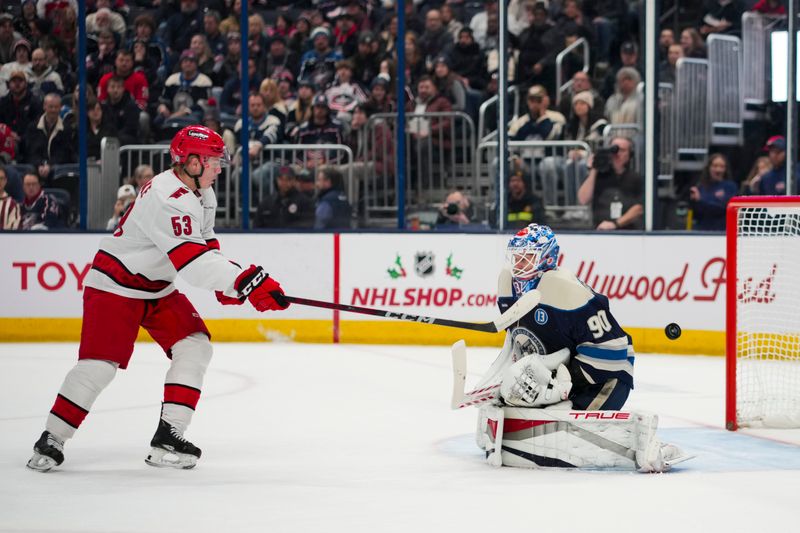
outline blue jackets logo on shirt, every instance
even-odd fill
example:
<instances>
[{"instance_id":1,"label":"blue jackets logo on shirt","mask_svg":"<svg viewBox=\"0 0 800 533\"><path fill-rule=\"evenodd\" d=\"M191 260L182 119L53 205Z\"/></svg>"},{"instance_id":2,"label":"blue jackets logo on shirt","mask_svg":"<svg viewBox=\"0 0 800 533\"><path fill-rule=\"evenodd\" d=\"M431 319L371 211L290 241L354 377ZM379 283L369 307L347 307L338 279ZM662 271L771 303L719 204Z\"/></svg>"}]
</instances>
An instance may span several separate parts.
<instances>
[{"instance_id":1,"label":"blue jackets logo on shirt","mask_svg":"<svg viewBox=\"0 0 800 533\"><path fill-rule=\"evenodd\" d=\"M514 345L512 349L513 353L512 360L516 361L526 356L535 354L542 355L547 353L544 344L539 337L525 327L518 327L511 330L511 335Z\"/></svg>"}]
</instances>

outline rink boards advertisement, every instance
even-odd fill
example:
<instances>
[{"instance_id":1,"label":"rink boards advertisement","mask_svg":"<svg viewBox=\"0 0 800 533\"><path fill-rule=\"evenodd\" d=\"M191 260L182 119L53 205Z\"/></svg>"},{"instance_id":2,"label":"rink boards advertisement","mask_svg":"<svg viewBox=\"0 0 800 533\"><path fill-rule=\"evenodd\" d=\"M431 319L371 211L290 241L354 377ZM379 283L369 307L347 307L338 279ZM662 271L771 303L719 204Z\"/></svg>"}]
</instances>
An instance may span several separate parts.
<instances>
[{"instance_id":1,"label":"rink boards advertisement","mask_svg":"<svg viewBox=\"0 0 800 533\"><path fill-rule=\"evenodd\" d=\"M446 234L298 234L220 234L223 254L241 264L261 264L283 287L287 294L331 302L466 321L487 322L496 317L497 275L503 264L508 235ZM725 241L723 236L560 234L561 264L591 286L610 297L612 313L633 337L639 351L690 353L722 353L724 345L725 295ZM2 252L0 262L0 340L75 340L79 339L83 282L103 234L24 234L0 233ZM177 288L186 293L208 325L215 340L448 344L462 338L475 345L501 345L503 334L489 334L295 305L285 312L260 314L248 306L220 306L212 293L185 285L179 278ZM671 321L680 324L685 334L677 341L668 341L662 331ZM769 278L769 271L747 273L748 278Z\"/></svg>"}]
</instances>

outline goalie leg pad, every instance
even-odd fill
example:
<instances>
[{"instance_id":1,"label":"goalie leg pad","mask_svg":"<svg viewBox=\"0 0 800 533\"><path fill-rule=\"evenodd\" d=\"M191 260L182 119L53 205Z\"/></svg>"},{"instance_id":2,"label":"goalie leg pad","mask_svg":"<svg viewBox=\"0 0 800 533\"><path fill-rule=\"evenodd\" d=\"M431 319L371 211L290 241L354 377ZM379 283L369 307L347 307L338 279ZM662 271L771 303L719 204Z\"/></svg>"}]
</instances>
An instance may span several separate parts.
<instances>
[{"instance_id":1,"label":"goalie leg pad","mask_svg":"<svg viewBox=\"0 0 800 533\"><path fill-rule=\"evenodd\" d=\"M636 467L639 472L646 473L661 473L670 471L672 466L695 457L685 453L682 449L675 445L661 442L656 436L657 417L653 416L649 418L642 418L637 428L637 440Z\"/></svg>"},{"instance_id":2,"label":"goalie leg pad","mask_svg":"<svg viewBox=\"0 0 800 533\"><path fill-rule=\"evenodd\" d=\"M478 424L476 432L476 441L479 447L485 452L487 462L493 466L502 466L503 462L501 457L502 441L504 430L504 411L502 407L488 404L484 404L479 409L478 420Z\"/></svg>"},{"instance_id":3,"label":"goalie leg pad","mask_svg":"<svg viewBox=\"0 0 800 533\"><path fill-rule=\"evenodd\" d=\"M658 420L656 415L619 411L589 411L482 406L479 412L478 443L487 453L487 459L499 449L501 465L531 468L557 467L570 468L636 470L643 472L665 472L674 464L691 458L674 446L662 444L655 436ZM502 410L501 414L491 410ZM497 423L500 418L503 426Z\"/></svg>"},{"instance_id":4,"label":"goalie leg pad","mask_svg":"<svg viewBox=\"0 0 800 533\"><path fill-rule=\"evenodd\" d=\"M506 407L505 412L505 432L503 436L503 465L533 468L547 467L612 469L633 470L635 466L635 425L629 421L630 413L547 410Z\"/></svg>"}]
</instances>

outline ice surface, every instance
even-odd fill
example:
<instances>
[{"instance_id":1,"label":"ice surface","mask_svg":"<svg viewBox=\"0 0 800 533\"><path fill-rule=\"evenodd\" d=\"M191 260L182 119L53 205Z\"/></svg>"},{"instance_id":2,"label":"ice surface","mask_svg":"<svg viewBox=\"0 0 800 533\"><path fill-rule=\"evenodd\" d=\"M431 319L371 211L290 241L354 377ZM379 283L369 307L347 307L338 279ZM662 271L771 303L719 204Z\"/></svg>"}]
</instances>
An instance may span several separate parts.
<instances>
[{"instance_id":1,"label":"ice surface","mask_svg":"<svg viewBox=\"0 0 800 533\"><path fill-rule=\"evenodd\" d=\"M732 432L722 430L724 407L724 359L717 357L636 355L636 387L627 406L660 413L660 436L700 455L671 473L658 475L612 472L538 471L487 466L473 440L475 409L449 410L451 375L448 347L274 344L218 344L188 437L204 450L197 468L186 472L148 467L143 461L157 422L167 360L154 344L138 344L129 369L119 373L65 449L66 460L59 470L42 475L24 468L63 377L75 362L76 344L0 344L0 531L7 532L404 532L576 532L799 531L800 430ZM496 349L468 348L471 385L494 357Z\"/></svg>"}]
</instances>

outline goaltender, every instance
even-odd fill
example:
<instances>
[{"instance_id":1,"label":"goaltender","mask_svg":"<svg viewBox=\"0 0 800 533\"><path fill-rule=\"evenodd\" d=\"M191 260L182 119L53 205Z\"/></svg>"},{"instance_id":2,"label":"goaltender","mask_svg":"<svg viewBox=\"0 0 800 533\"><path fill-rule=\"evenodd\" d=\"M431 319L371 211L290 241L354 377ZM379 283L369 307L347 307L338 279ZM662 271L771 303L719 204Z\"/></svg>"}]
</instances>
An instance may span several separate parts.
<instances>
[{"instance_id":1,"label":"goaltender","mask_svg":"<svg viewBox=\"0 0 800 533\"><path fill-rule=\"evenodd\" d=\"M498 302L502 312L528 291L539 291L540 301L520 321L508 328L503 350L475 389L485 391L499 385L499 398L482 410L480 420L485 434L490 435L488 447L502 451L503 463L519 466L612 467L632 466L643 472L659 472L669 470L673 464L689 458L676 446L661 443L655 437L657 416L620 412L633 387L634 352L631 338L621 327L610 311L608 298L596 292L570 272L558 267L559 245L552 230L547 226L531 224L511 238L507 248L507 268L501 273ZM498 417L505 417L505 435L498 434ZM482 428L479 424L479 445Z\"/></svg>"}]
</instances>

